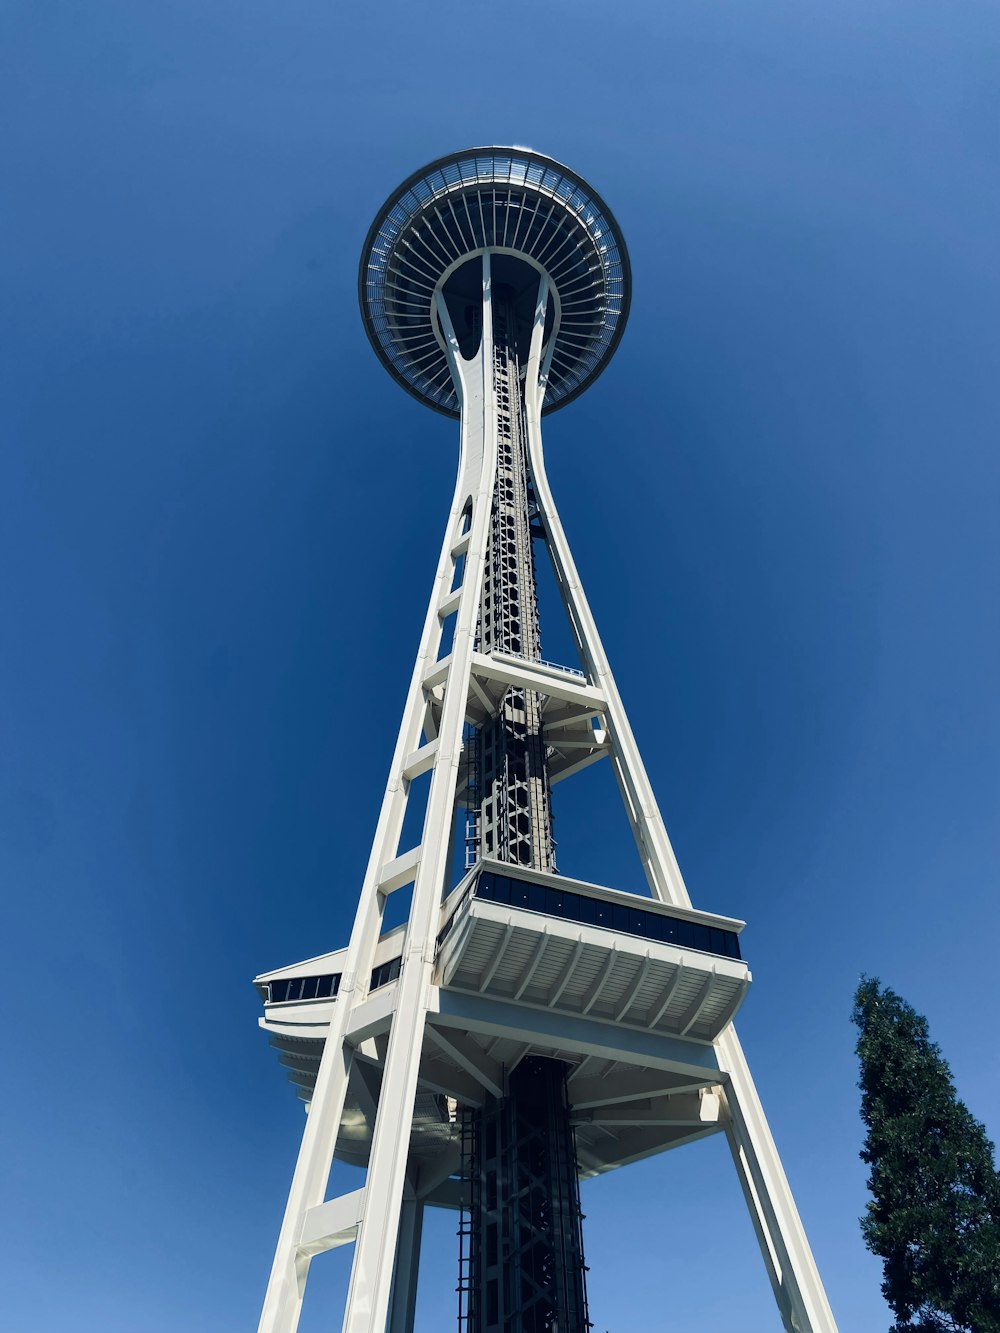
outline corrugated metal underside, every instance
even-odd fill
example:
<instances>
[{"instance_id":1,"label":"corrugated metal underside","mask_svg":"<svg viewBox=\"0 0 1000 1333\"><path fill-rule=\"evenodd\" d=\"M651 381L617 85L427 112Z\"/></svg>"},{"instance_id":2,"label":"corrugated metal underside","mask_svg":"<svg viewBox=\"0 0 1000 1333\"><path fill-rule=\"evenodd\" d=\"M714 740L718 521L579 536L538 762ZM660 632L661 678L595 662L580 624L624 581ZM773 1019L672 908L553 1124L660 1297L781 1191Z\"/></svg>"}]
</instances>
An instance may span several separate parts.
<instances>
[{"instance_id":1,"label":"corrugated metal underside","mask_svg":"<svg viewBox=\"0 0 1000 1333\"><path fill-rule=\"evenodd\" d=\"M750 983L747 969L712 955L653 946L644 950L641 941L606 932L606 941L581 943L569 933L553 933L525 913L510 913L517 924L483 915L474 906L466 929L456 929L442 947L439 963L443 983L452 988L622 1023L652 1031L710 1041L715 1039L737 1009Z\"/></svg>"}]
</instances>

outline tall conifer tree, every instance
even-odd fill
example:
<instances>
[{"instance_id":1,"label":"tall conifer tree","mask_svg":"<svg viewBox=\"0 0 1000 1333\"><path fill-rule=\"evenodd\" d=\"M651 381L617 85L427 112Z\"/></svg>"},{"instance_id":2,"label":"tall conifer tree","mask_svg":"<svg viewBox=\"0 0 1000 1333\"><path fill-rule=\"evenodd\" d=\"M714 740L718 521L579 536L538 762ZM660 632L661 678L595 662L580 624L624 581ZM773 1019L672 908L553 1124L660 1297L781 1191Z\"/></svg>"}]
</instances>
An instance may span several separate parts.
<instances>
[{"instance_id":1,"label":"tall conifer tree","mask_svg":"<svg viewBox=\"0 0 1000 1333\"><path fill-rule=\"evenodd\" d=\"M896 1316L892 1333L1000 1333L1000 1179L993 1160L993 1144L956 1093L948 1065L929 1036L926 1020L889 988L883 988L877 979L863 978L855 997L853 1018L859 1030L861 1113L868 1132L861 1158L870 1166L869 1185L872 1196L860 1226L869 1249L884 1260L883 1294Z\"/></svg>"}]
</instances>

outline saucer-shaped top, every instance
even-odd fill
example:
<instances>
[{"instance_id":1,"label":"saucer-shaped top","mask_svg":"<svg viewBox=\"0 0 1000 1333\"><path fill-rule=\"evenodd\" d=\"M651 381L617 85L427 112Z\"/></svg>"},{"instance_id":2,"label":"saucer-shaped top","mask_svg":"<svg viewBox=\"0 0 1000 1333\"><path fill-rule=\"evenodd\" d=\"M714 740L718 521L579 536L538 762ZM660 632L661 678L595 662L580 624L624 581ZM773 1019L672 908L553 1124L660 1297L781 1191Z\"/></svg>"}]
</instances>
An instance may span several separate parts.
<instances>
[{"instance_id":1,"label":"saucer-shaped top","mask_svg":"<svg viewBox=\"0 0 1000 1333\"><path fill-rule=\"evenodd\" d=\"M467 150L438 159L411 176L389 197L372 224L363 250L359 274L359 298L366 331L383 364L416 398L449 415L458 415L458 404L433 303L436 290L469 259L485 250L515 257L548 276L557 313L550 330L554 339L544 409L551 411L579 395L603 369L625 330L631 291L629 263L623 237L607 205L578 175L547 157L524 148L486 147Z\"/></svg>"}]
</instances>

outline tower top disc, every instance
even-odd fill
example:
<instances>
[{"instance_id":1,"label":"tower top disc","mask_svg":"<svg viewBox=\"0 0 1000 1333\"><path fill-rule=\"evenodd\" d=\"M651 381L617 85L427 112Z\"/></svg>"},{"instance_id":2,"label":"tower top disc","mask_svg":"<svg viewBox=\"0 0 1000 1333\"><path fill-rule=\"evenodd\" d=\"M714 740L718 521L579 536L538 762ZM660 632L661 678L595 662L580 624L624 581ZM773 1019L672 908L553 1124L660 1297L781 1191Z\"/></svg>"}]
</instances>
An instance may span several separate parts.
<instances>
[{"instance_id":1,"label":"tower top disc","mask_svg":"<svg viewBox=\"0 0 1000 1333\"><path fill-rule=\"evenodd\" d=\"M632 295L629 261L622 233L606 204L577 174L548 157L522 147L476 147L437 159L405 180L380 209L366 237L359 272L359 299L366 332L384 366L416 398L446 415L457 416L459 411L434 302L435 294L467 261L485 251L522 262L548 278L555 312L547 336L553 341L544 410L551 411L578 396L603 370L622 336Z\"/></svg>"}]
</instances>

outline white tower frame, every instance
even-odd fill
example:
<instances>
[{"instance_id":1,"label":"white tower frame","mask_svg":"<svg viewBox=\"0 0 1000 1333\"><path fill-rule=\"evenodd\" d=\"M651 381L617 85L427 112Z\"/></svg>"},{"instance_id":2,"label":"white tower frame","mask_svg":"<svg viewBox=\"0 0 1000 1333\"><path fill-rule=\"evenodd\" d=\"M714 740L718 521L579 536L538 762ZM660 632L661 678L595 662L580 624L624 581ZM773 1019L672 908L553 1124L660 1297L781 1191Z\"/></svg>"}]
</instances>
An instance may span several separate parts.
<instances>
[{"instance_id":1,"label":"white tower frame","mask_svg":"<svg viewBox=\"0 0 1000 1333\"><path fill-rule=\"evenodd\" d=\"M408 1333L412 1329L423 1203L437 1181L411 1178L407 1165L421 1057L429 1043L445 1051L486 1088L501 1092L503 1078L461 1031L516 1032L528 1041L552 1028L548 1016L506 1006L452 996L436 971L442 900L450 885L451 850L467 708L489 674L502 683L578 697L598 721L593 759L608 754L654 901L679 910L692 907L562 527L546 476L540 424L556 337L545 343L551 280L542 266L524 390L530 464L541 525L586 681L569 681L535 663L484 659L475 644L497 464L497 407L492 374L491 259L500 246L479 249L482 269L482 338L476 355L464 360L439 281L433 295L461 417L459 469L441 551L336 1000L328 1006L329 1023L259 1324L259 1333L295 1333L311 1261L322 1251L354 1242L343 1333ZM677 1069L698 1065L715 1089L714 1113L727 1137L783 1323L788 1333L836 1333L836 1324L735 1030L728 1022L711 1043L700 1043ZM352 1069L366 1043L377 1052L383 1073L364 1188L329 1200L326 1193ZM388 895L412 885L398 981L373 993L369 987ZM412 783L430 772L420 843L411 848L399 845ZM582 1053L598 1049L607 1036L590 1034L583 1016L563 1029L560 1041L577 1040ZM450 652L439 656L448 620L454 623ZM622 1032L624 1052L640 1039ZM681 1042L665 1037L673 1059Z\"/></svg>"}]
</instances>

